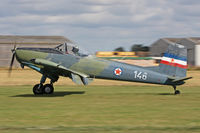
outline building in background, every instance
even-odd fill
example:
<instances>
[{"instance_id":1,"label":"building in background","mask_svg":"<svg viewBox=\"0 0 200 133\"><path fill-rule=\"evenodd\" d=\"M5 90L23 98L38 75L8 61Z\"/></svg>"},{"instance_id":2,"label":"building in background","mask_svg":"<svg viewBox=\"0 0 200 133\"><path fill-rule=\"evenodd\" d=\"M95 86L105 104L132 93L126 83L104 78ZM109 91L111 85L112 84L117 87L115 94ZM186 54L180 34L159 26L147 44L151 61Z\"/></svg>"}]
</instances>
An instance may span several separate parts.
<instances>
[{"instance_id":1,"label":"building in background","mask_svg":"<svg viewBox=\"0 0 200 133\"><path fill-rule=\"evenodd\" d=\"M158 40L152 44L150 50L151 56L156 57L161 57L167 49L169 44L173 43L177 43L183 45L187 48L188 58L187 56L188 60L188 64L191 66L200 66L200 38L196 37L192 37L188 38L162 38Z\"/></svg>"},{"instance_id":2,"label":"building in background","mask_svg":"<svg viewBox=\"0 0 200 133\"><path fill-rule=\"evenodd\" d=\"M13 49L15 44L18 47L49 47L51 48L57 46L58 44L65 43L73 43L73 42L65 37L61 36L0 36L0 67L7 67L11 64L10 63L12 56L11 48L12 49ZM15 67L19 67L19 62L18 64L16 60L14 64Z\"/></svg>"},{"instance_id":3,"label":"building in background","mask_svg":"<svg viewBox=\"0 0 200 133\"><path fill-rule=\"evenodd\" d=\"M200 38L196 37L192 37L188 38L162 38L158 40L152 44L150 49L150 53L148 52L117 52L96 52L97 56L103 58L112 59L123 62L131 64L139 65L144 66L148 66L159 65L153 60L156 58L150 58L153 57L161 57L167 49L168 45L172 43L178 43L187 47L188 57L188 64L191 66L200 66ZM12 56L11 48L12 49L13 49L15 44L18 47L48 47L52 48L62 43L75 43L73 42L67 38L62 36L0 36L0 67L7 67L11 64L10 63ZM15 62L14 66L19 68L19 63ZM149 56L150 54L150 57L146 57Z\"/></svg>"}]
</instances>

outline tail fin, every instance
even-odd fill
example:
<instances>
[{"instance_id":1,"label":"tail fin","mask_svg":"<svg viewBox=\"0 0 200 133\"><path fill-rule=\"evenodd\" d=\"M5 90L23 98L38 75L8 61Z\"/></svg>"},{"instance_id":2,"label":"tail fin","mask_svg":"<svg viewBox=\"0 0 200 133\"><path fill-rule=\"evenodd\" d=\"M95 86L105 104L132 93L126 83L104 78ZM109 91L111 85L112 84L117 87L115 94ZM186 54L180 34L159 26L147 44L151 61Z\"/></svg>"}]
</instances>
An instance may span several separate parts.
<instances>
[{"instance_id":1,"label":"tail fin","mask_svg":"<svg viewBox=\"0 0 200 133\"><path fill-rule=\"evenodd\" d=\"M159 66L160 72L161 72L167 75L174 77L186 77L187 61L187 50L183 45L177 44L170 44L167 51L166 52L162 58Z\"/></svg>"}]
</instances>

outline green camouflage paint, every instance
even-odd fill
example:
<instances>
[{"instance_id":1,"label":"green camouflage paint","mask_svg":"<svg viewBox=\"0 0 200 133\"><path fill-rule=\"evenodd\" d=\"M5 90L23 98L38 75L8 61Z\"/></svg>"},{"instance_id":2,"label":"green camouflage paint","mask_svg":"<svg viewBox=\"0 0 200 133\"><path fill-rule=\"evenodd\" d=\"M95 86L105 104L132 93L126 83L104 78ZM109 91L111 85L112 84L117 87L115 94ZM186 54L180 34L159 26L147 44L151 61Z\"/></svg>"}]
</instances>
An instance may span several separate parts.
<instances>
[{"instance_id":1,"label":"green camouflage paint","mask_svg":"<svg viewBox=\"0 0 200 133\"><path fill-rule=\"evenodd\" d=\"M48 55L48 53L34 51L26 50L16 50L17 57L21 59L19 60L26 61L30 61L31 59L42 58L40 59L45 59Z\"/></svg>"},{"instance_id":2,"label":"green camouflage paint","mask_svg":"<svg viewBox=\"0 0 200 133\"><path fill-rule=\"evenodd\" d=\"M80 59L79 62L76 63L70 67L70 69L81 72L91 75L99 75L104 69L108 67L110 63L104 60L98 59L100 58L92 57L87 57Z\"/></svg>"}]
</instances>

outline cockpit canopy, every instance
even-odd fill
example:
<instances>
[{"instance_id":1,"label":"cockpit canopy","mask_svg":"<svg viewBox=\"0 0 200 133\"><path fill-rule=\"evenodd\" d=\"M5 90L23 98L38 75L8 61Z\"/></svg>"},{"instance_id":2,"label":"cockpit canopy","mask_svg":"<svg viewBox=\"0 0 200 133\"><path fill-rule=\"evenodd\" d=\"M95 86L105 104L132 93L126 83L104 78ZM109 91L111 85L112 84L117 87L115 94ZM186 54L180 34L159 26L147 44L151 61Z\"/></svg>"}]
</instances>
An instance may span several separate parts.
<instances>
[{"instance_id":1,"label":"cockpit canopy","mask_svg":"<svg viewBox=\"0 0 200 133\"><path fill-rule=\"evenodd\" d=\"M79 47L73 44L65 43L63 44L61 44L54 48L57 50L63 53L64 54L70 54L85 57L83 56L88 56L89 55L88 52L85 51L81 49L79 49Z\"/></svg>"}]
</instances>

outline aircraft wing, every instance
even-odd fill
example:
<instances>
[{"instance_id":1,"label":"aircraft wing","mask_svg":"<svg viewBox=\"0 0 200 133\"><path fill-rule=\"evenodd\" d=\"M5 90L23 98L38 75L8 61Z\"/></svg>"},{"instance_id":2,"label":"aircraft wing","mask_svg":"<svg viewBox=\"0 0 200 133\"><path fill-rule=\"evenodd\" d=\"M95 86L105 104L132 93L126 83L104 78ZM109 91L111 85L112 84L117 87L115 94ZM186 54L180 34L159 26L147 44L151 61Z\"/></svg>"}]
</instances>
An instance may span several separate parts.
<instances>
[{"instance_id":1,"label":"aircraft wing","mask_svg":"<svg viewBox=\"0 0 200 133\"><path fill-rule=\"evenodd\" d=\"M69 75L73 82L77 83L75 84L79 84L83 83L85 85L90 84L88 83L92 80L89 75L75 71L67 68L59 64L45 59L40 59L41 58L37 59L32 59L31 62L37 65L43 66L45 68L43 69L48 68L55 69L59 71L60 70L65 72Z\"/></svg>"}]
</instances>

